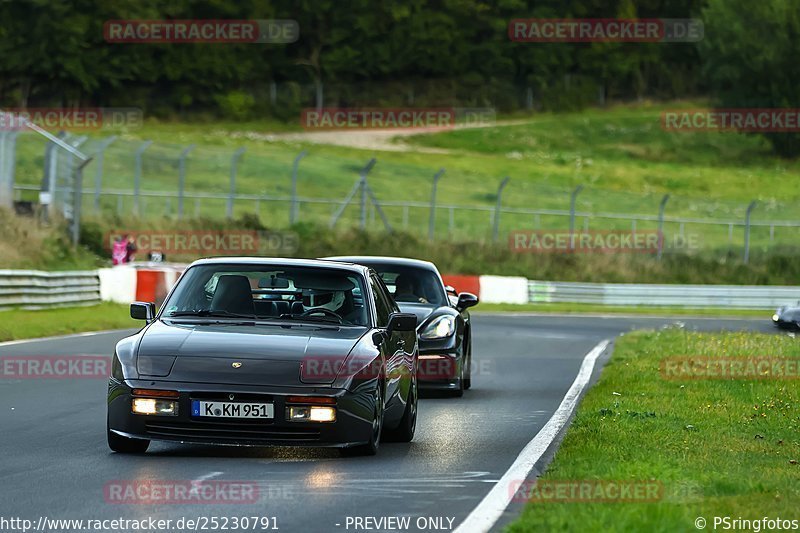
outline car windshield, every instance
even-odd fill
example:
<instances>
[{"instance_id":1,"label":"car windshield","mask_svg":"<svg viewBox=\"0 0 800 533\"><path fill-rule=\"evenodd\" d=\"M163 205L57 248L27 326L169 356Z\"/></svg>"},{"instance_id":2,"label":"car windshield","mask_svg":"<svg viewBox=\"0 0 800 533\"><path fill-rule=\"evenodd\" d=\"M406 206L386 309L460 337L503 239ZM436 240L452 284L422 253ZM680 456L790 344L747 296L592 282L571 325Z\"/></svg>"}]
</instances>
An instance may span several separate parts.
<instances>
[{"instance_id":1,"label":"car windshield","mask_svg":"<svg viewBox=\"0 0 800 533\"><path fill-rule=\"evenodd\" d=\"M300 320L345 325L368 326L368 316L363 299L362 280L359 276L347 271L328 268L323 269L310 267L215 264L192 266L181 279L174 292L164 304L163 318L196 317L241 318L279 320Z\"/></svg>"},{"instance_id":2,"label":"car windshield","mask_svg":"<svg viewBox=\"0 0 800 533\"><path fill-rule=\"evenodd\" d=\"M393 265L370 264L370 265L383 280L398 303L416 303L433 304L438 306L447 305L447 297L440 278L436 272L427 269L414 267L404 267Z\"/></svg>"}]
</instances>

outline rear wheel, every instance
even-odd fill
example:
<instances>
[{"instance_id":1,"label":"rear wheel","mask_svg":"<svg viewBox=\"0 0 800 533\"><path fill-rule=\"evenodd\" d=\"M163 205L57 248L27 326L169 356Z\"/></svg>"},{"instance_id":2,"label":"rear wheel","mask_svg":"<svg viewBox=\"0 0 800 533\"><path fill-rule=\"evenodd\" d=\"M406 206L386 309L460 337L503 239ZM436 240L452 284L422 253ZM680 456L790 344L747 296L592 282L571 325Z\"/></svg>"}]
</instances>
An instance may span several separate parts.
<instances>
[{"instance_id":1,"label":"rear wheel","mask_svg":"<svg viewBox=\"0 0 800 533\"><path fill-rule=\"evenodd\" d=\"M383 388L383 383L381 380L376 387L375 409L372 427L372 434L369 442L366 444L342 449L342 454L348 456L372 456L376 455L379 448L380 442L381 432L383 428L384 395Z\"/></svg>"},{"instance_id":2,"label":"rear wheel","mask_svg":"<svg viewBox=\"0 0 800 533\"><path fill-rule=\"evenodd\" d=\"M119 435L107 428L107 439L109 448L113 451L118 453L133 454L138 454L145 453L149 446L151 440L139 439L134 439Z\"/></svg>"}]
</instances>

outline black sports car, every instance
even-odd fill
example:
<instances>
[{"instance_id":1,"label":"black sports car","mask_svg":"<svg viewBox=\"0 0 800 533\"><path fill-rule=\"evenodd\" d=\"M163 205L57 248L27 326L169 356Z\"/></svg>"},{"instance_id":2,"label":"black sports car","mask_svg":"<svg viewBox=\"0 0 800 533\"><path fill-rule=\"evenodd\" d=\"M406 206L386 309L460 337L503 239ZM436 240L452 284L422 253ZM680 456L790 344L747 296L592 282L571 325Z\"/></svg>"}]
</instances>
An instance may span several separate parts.
<instances>
[{"instance_id":1,"label":"black sports car","mask_svg":"<svg viewBox=\"0 0 800 533\"><path fill-rule=\"evenodd\" d=\"M392 292L394 298L402 311L415 314L418 320L419 351L420 355L419 380L422 387L449 390L456 396L462 396L465 389L471 388L472 348L471 326L468 308L477 305L479 299L473 294L465 292L456 295L453 289L444 285L441 275L433 263L412 259L388 257L358 256L327 257L331 260L351 262L367 266L376 271Z\"/></svg>"},{"instance_id":2,"label":"black sports car","mask_svg":"<svg viewBox=\"0 0 800 533\"><path fill-rule=\"evenodd\" d=\"M780 306L775 312L772 317L773 324L781 329L800 330L800 302L798 305L790 306Z\"/></svg>"},{"instance_id":3,"label":"black sports car","mask_svg":"<svg viewBox=\"0 0 800 533\"><path fill-rule=\"evenodd\" d=\"M154 303L132 303L131 317L147 321L144 329L116 344L108 393L108 445L116 452L143 453L154 440L240 445L335 446L348 452L375 455L382 436L406 442L414 437L417 412L417 319L413 314L401 313L381 279L364 266L312 260L244 258L216 258L196 261L186 270L156 315Z\"/></svg>"}]
</instances>

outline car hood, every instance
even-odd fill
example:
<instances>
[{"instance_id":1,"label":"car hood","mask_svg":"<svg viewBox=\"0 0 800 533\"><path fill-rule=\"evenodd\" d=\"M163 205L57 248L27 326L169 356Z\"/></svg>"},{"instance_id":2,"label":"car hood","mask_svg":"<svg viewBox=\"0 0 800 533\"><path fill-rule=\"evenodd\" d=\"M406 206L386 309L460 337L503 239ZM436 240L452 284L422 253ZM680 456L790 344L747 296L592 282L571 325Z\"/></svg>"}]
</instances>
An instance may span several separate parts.
<instances>
[{"instance_id":1,"label":"car hood","mask_svg":"<svg viewBox=\"0 0 800 533\"><path fill-rule=\"evenodd\" d=\"M263 325L209 324L156 321L145 330L137 351L137 369L141 377L167 378L171 381L231 384L292 386L309 384L301 379L301 365L311 358L323 358L327 361L345 359L359 339L365 334L367 328L320 328L294 325L287 327ZM333 376L326 376L324 380L315 380L316 384L333 382Z\"/></svg>"},{"instance_id":2,"label":"car hood","mask_svg":"<svg viewBox=\"0 0 800 533\"><path fill-rule=\"evenodd\" d=\"M418 325L421 325L433 312L439 308L439 306L432 304L409 303L405 302L397 302L398 306L403 313L413 313L417 318Z\"/></svg>"}]
</instances>

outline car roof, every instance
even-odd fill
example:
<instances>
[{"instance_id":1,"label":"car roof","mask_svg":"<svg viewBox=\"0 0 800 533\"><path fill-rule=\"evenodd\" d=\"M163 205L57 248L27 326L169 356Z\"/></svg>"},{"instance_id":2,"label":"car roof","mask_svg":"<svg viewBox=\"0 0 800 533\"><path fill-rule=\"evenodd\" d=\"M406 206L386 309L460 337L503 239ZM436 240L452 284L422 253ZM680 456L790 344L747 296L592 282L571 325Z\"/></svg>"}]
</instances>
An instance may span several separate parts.
<instances>
[{"instance_id":1,"label":"car roof","mask_svg":"<svg viewBox=\"0 0 800 533\"><path fill-rule=\"evenodd\" d=\"M359 264L367 263L375 265L392 265L423 268L429 270L439 271L432 262L417 259L397 257L381 256L334 256L322 258L326 260Z\"/></svg>"},{"instance_id":2,"label":"car roof","mask_svg":"<svg viewBox=\"0 0 800 533\"><path fill-rule=\"evenodd\" d=\"M282 266L293 267L300 267L344 270L358 273L365 276L368 276L368 267L350 262L313 259L285 258L263 257L246 256L242 257L215 257L199 259L190 264L189 267L201 265L226 264L254 265L272 267L278 267Z\"/></svg>"}]
</instances>

